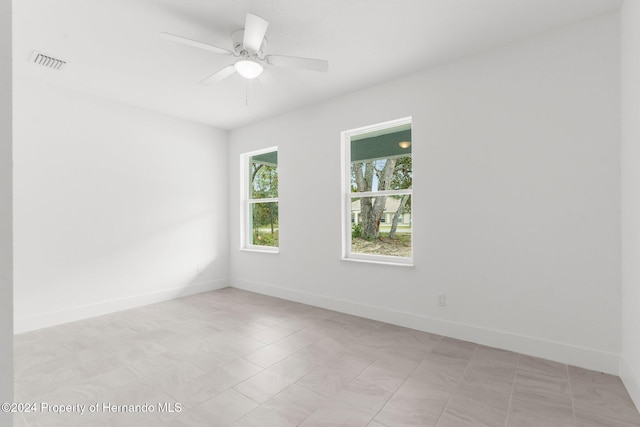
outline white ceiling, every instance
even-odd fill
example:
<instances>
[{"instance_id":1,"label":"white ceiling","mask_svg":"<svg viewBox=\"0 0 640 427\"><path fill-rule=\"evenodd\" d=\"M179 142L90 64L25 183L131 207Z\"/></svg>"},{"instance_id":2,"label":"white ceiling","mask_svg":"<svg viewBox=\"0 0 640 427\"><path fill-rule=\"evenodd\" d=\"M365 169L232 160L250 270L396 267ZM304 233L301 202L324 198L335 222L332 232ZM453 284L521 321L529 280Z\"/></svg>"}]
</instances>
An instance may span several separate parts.
<instances>
[{"instance_id":1,"label":"white ceiling","mask_svg":"<svg viewBox=\"0 0 640 427\"><path fill-rule=\"evenodd\" d=\"M54 0L14 0L14 70L16 79L33 77L51 83L226 129L231 129L327 99L417 72L457 58L607 12L619 7L621 0ZM243 27L247 11L269 20L265 52L326 59L330 62L328 74L269 67L249 89L249 106L246 105L246 81L235 75L211 87L199 86L197 82L232 62L232 58L169 42L159 37L159 32L168 32L231 49L230 33ZM55 71L30 63L29 58L34 49L69 62L63 71Z\"/></svg>"}]
</instances>

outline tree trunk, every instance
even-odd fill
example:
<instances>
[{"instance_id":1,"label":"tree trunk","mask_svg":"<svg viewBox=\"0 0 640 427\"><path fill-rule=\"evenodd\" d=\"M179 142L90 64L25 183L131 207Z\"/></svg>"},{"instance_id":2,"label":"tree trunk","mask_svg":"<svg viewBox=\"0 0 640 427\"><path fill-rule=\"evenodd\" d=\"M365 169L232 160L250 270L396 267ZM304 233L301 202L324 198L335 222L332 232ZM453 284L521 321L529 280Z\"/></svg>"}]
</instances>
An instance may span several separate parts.
<instances>
[{"instance_id":1,"label":"tree trunk","mask_svg":"<svg viewBox=\"0 0 640 427\"><path fill-rule=\"evenodd\" d=\"M362 197L360 200L362 228L362 238L371 239L377 237L375 218L373 214L373 205L371 197ZM368 162L364 163L360 162L353 165L356 184L358 192L367 192L371 191L373 182L374 168L373 162Z\"/></svg>"},{"instance_id":2,"label":"tree trunk","mask_svg":"<svg viewBox=\"0 0 640 427\"><path fill-rule=\"evenodd\" d=\"M383 191L389 189L396 163L396 159L387 159L384 167L381 172L376 171L378 176L378 190ZM372 215L375 222L375 234L374 238L378 238L381 220L383 214L386 206L387 196L375 197Z\"/></svg>"},{"instance_id":3,"label":"tree trunk","mask_svg":"<svg viewBox=\"0 0 640 427\"><path fill-rule=\"evenodd\" d=\"M251 188L253 188L253 184L255 180L255 178L258 172L263 166L262 164L258 165L257 164L253 164L253 168L254 168L251 179Z\"/></svg>"},{"instance_id":4,"label":"tree trunk","mask_svg":"<svg viewBox=\"0 0 640 427\"><path fill-rule=\"evenodd\" d=\"M370 161L365 163L355 163L354 168L355 179L358 192L367 192L372 190L373 178L374 171L378 179L378 190L388 190L391 182L396 163L396 159L387 159L384 167L382 171L375 170L374 161ZM360 199L362 219L362 237L369 240L375 239L379 238L379 233L381 218L385 208L386 202L386 196L380 197L364 197ZM362 166L364 164L364 173Z\"/></svg>"},{"instance_id":5,"label":"tree trunk","mask_svg":"<svg viewBox=\"0 0 640 427\"><path fill-rule=\"evenodd\" d=\"M393 217L392 224L389 236L390 238L394 239L395 237L398 223L404 209L409 198L408 194L404 195L403 195L398 208Z\"/></svg>"},{"instance_id":6,"label":"tree trunk","mask_svg":"<svg viewBox=\"0 0 640 427\"><path fill-rule=\"evenodd\" d=\"M375 216L371 197L364 197L360 199L362 218L362 237L366 239L372 239L377 237Z\"/></svg>"}]
</instances>

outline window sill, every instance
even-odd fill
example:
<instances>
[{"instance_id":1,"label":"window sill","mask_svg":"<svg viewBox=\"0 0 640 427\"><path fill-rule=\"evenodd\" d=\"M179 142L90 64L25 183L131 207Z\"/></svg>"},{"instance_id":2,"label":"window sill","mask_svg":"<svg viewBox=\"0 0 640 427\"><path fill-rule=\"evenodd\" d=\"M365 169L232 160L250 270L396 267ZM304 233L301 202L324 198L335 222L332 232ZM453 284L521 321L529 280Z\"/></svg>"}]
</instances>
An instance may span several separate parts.
<instances>
[{"instance_id":1,"label":"window sill","mask_svg":"<svg viewBox=\"0 0 640 427\"><path fill-rule=\"evenodd\" d=\"M279 252L279 248L272 248L252 247L243 247L245 248L240 248L240 251L249 252L267 253L272 254L278 254Z\"/></svg>"},{"instance_id":2,"label":"window sill","mask_svg":"<svg viewBox=\"0 0 640 427\"><path fill-rule=\"evenodd\" d=\"M397 262L390 260L384 259L386 260L378 260L359 258L348 258L342 257L342 261L373 264L384 265L403 267L411 267L411 268L415 267L413 260L406 262Z\"/></svg>"}]
</instances>

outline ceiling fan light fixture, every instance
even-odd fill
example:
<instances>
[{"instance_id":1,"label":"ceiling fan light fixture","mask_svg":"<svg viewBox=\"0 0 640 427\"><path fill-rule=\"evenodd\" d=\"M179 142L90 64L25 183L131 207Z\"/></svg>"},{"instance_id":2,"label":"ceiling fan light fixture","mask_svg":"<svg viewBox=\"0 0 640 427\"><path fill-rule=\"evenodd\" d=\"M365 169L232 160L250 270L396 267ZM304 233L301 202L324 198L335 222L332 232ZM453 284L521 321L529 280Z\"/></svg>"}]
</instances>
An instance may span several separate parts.
<instances>
[{"instance_id":1,"label":"ceiling fan light fixture","mask_svg":"<svg viewBox=\"0 0 640 427\"><path fill-rule=\"evenodd\" d=\"M248 13L245 20L245 27L232 33L231 38L233 51L174 34L164 32L160 33L163 38L178 43L212 52L216 54L229 56L237 58L237 62L228 64L223 68L199 82L204 87L220 81L236 73L246 79L255 79L264 71L263 64L269 64L270 66L324 72L328 72L328 61L318 59L280 55L264 55L263 50L267 41L265 35L270 22L254 14Z\"/></svg>"},{"instance_id":2,"label":"ceiling fan light fixture","mask_svg":"<svg viewBox=\"0 0 640 427\"><path fill-rule=\"evenodd\" d=\"M263 70L263 66L257 62L250 60L241 60L235 63L234 66L237 72L243 77L247 79L253 79L257 77L261 74Z\"/></svg>"}]
</instances>

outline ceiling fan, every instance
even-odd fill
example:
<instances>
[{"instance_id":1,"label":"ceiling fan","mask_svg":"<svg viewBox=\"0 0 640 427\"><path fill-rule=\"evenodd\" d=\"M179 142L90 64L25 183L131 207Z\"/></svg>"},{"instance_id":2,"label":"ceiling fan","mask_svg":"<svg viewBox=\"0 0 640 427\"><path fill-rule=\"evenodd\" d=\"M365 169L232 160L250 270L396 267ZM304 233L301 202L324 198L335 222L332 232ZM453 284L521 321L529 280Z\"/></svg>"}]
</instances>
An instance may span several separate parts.
<instances>
[{"instance_id":1,"label":"ceiling fan","mask_svg":"<svg viewBox=\"0 0 640 427\"><path fill-rule=\"evenodd\" d=\"M317 59L279 55L264 54L262 50L266 44L265 34L269 24L266 20L249 12L246 17L245 28L232 33L233 51L165 32L161 33L163 37L171 41L206 50L219 54L238 58L234 63L227 66L199 82L203 85L210 85L220 81L230 76L236 72L246 79L252 79L258 77L262 72L265 65L323 72L328 71L328 61Z\"/></svg>"}]
</instances>

